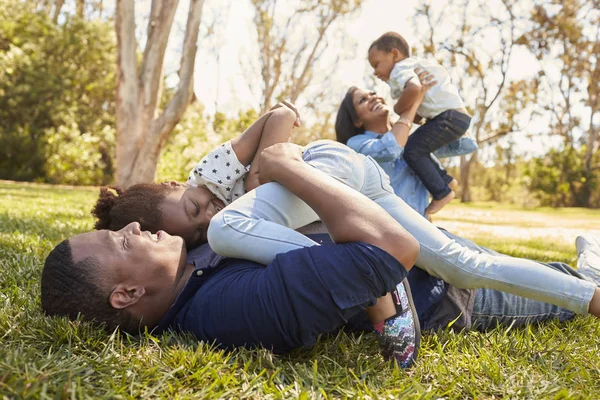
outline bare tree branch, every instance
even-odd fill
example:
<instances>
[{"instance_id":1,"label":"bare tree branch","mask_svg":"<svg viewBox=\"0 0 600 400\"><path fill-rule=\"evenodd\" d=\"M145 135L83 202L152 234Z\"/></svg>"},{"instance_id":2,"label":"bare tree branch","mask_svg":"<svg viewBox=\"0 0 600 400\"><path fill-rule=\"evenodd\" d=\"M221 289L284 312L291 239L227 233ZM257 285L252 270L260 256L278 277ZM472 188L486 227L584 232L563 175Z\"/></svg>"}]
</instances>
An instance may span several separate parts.
<instances>
[{"instance_id":1,"label":"bare tree branch","mask_svg":"<svg viewBox=\"0 0 600 400\"><path fill-rule=\"evenodd\" d=\"M163 62L169 35L170 33L178 3L178 0L153 0L147 28L147 41L144 51L142 64L139 81L142 89L142 101L145 109L154 113L160 97L160 92L162 87L163 71ZM153 114L147 118L154 118Z\"/></svg>"},{"instance_id":2,"label":"bare tree branch","mask_svg":"<svg viewBox=\"0 0 600 400\"><path fill-rule=\"evenodd\" d=\"M190 0L190 5L184 40L180 65L179 76L180 80L175 93L161 116L157 119L157 130L159 133L161 142L163 142L168 134L180 119L191 99L193 94L193 76L194 66L197 50L197 43L204 0Z\"/></svg>"}]
</instances>

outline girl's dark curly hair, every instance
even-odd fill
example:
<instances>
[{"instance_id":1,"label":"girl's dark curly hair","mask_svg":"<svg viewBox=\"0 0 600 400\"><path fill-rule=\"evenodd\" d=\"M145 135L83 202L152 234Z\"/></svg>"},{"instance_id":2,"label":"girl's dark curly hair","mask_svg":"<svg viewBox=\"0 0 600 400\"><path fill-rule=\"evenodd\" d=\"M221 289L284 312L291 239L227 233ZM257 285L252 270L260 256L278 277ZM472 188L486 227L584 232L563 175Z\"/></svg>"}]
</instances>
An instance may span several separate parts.
<instances>
[{"instance_id":1,"label":"girl's dark curly hair","mask_svg":"<svg viewBox=\"0 0 600 400\"><path fill-rule=\"evenodd\" d=\"M105 187L101 187L99 197L91 213L97 218L95 225L95 229L102 229L117 230L121 229L132 222L139 222L142 230L147 230L153 232L158 231L161 220L162 214L160 207L165 198L174 188L166 184L138 184L124 190L117 186Z\"/></svg>"},{"instance_id":2,"label":"girl's dark curly hair","mask_svg":"<svg viewBox=\"0 0 600 400\"><path fill-rule=\"evenodd\" d=\"M358 121L358 117L353 101L354 92L358 89L356 86L351 86L348 90L338 110L335 126L336 136L336 140L341 143L346 144L351 137L364 133L365 129L361 127L358 127L354 124Z\"/></svg>"}]
</instances>

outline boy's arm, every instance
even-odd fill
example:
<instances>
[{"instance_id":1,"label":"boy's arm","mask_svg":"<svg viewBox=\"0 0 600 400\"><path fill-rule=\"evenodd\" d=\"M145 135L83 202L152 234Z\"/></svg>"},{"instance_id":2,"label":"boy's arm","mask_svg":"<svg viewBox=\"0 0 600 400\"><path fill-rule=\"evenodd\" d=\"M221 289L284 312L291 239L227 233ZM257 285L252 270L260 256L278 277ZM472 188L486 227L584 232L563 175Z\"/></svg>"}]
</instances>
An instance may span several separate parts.
<instances>
[{"instance_id":1,"label":"boy's arm","mask_svg":"<svg viewBox=\"0 0 600 400\"><path fill-rule=\"evenodd\" d=\"M394 108L395 112L400 116L399 120L392 126L392 133L394 134L399 145L403 147L405 146L412 126L412 122L416 117L416 112L420 105L426 92L437 83L434 76L425 70L421 71L416 71L418 79L412 79L408 81L406 87ZM405 109L401 111L395 109L401 101L405 97L405 93L409 92L409 85L414 81L415 85L411 85L410 96L412 99L411 103L407 105Z\"/></svg>"},{"instance_id":2,"label":"boy's arm","mask_svg":"<svg viewBox=\"0 0 600 400\"><path fill-rule=\"evenodd\" d=\"M417 79L410 79L406 84L403 90L401 95L394 106L394 112L399 115L409 110L416 102L420 102L422 98L421 91L422 87L421 82Z\"/></svg>"}]
</instances>

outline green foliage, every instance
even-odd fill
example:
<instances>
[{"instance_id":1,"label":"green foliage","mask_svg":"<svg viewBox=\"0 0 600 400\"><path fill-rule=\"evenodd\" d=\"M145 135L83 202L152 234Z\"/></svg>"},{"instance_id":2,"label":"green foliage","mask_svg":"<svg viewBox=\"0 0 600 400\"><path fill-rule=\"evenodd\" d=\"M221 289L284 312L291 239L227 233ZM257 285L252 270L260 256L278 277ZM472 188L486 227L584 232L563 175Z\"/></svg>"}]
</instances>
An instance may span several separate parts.
<instances>
[{"instance_id":1,"label":"green foliage","mask_svg":"<svg viewBox=\"0 0 600 400\"><path fill-rule=\"evenodd\" d=\"M108 23L99 21L87 21L76 18L69 18L61 25L54 24L46 13L36 12L32 3L14 0L0 2L0 178L69 182L102 183L110 181L112 177L112 144L103 142L111 136L109 131L114 130L116 43L112 26ZM89 160L81 160L67 167L65 160L55 170L47 165L52 162L46 157L58 150L64 154L71 153L70 159L75 160L80 145L84 145L81 156L97 152L102 162L96 163L97 156ZM67 178L64 172L58 172L66 167L73 170ZM55 147L46 149L48 143L54 143ZM64 141L57 149L57 141ZM77 139L78 134L86 137ZM84 170L92 167L95 171Z\"/></svg>"},{"instance_id":2,"label":"green foliage","mask_svg":"<svg viewBox=\"0 0 600 400\"><path fill-rule=\"evenodd\" d=\"M217 112L213 118L212 125L204 115L204 106L197 102L190 105L179 124L175 127L168 139L161 156L157 169L157 182L175 180L185 182L191 169L203 156L215 147L239 135L259 117L255 110L240 111L236 117L228 118L225 114Z\"/></svg>"},{"instance_id":3,"label":"green foliage","mask_svg":"<svg viewBox=\"0 0 600 400\"><path fill-rule=\"evenodd\" d=\"M599 207L597 190L599 178L597 171L587 171L585 167L585 158L586 148L576 149L570 146L566 148L550 150L545 156L531 160L525 172L529 189L539 200L541 204L554 207L573 206L586 206Z\"/></svg>"},{"instance_id":4,"label":"green foliage","mask_svg":"<svg viewBox=\"0 0 600 400\"><path fill-rule=\"evenodd\" d=\"M353 398L417 399L514 398L596 398L600 391L599 352L600 322L589 317L581 317L564 324L552 323L521 329L500 328L486 333L457 333L447 330L424 334L418 365L407 371L399 370L380 356L375 335L354 336L345 333L321 338L313 348L296 352L288 356L277 356L266 350L224 352L185 335L168 334L157 336L148 334L135 338L100 331L85 323L45 317L39 308L40 274L44 258L55 244L67 237L93 228L89 211L97 196L96 189L70 189L34 184L15 184L0 182L0 383L0 398L108 398L112 399L151 398L210 399ZM600 215L597 211L574 209L528 211L486 203L474 205L451 204L443 212L442 226L462 218L465 222L459 226L502 226L519 231L533 220L536 225L554 233L557 218L568 222L569 226L598 226ZM546 238L528 235L521 239L514 234L505 251L517 255L574 260L573 242L550 247ZM467 236L496 248L506 245L506 240L490 234L477 234L474 229Z\"/></svg>"},{"instance_id":5,"label":"green foliage","mask_svg":"<svg viewBox=\"0 0 600 400\"><path fill-rule=\"evenodd\" d=\"M103 129L92 134L88 132L82 134L76 124L73 120L70 124L64 123L57 128L49 128L44 135L45 147L45 175L48 182L78 185L91 185L110 182L111 174L106 175L106 171L112 169L112 161L110 157L114 152L115 132L113 127L105 125Z\"/></svg>"}]
</instances>

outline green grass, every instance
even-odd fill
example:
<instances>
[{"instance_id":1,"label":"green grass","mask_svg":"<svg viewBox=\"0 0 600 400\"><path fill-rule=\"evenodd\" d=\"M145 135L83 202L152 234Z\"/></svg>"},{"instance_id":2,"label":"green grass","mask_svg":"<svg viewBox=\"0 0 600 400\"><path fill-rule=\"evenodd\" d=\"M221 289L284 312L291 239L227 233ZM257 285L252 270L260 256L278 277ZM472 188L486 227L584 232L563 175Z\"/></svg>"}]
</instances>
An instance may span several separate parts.
<instances>
[{"instance_id":1,"label":"green grass","mask_svg":"<svg viewBox=\"0 0 600 400\"><path fill-rule=\"evenodd\" d=\"M91 229L92 221L89 212L97 193L95 189L74 189L49 186L0 182L0 398L391 398L597 398L600 391L600 322L589 317L580 317L566 324L551 323L522 329L499 329L486 333L455 333L449 330L424 334L419 365L405 372L379 357L377 343L372 335L352 336L342 333L334 337L324 337L314 347L282 358L264 350L224 352L187 336L169 335L134 338L100 332L85 323L48 318L41 313L39 302L39 278L44 257L57 242L71 235ZM560 226L592 230L599 226L600 212L587 210L526 210L501 205L485 204L468 205L452 204L434 220L440 226L454 225L452 229L480 243L514 255L573 262L575 258L572 238L550 241L559 220ZM498 226L517 232L533 226L541 236L526 234L513 239L479 231Z\"/></svg>"}]
</instances>

